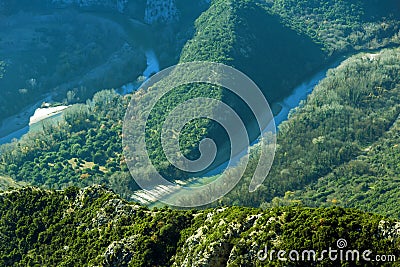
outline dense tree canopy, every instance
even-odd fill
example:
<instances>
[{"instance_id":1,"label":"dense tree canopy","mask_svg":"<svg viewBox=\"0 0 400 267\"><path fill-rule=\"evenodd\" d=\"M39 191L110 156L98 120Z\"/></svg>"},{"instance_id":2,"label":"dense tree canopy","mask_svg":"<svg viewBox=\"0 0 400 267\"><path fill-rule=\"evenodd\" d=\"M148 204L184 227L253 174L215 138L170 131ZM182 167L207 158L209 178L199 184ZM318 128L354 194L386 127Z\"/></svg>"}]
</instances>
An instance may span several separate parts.
<instances>
[{"instance_id":1,"label":"dense tree canopy","mask_svg":"<svg viewBox=\"0 0 400 267\"><path fill-rule=\"evenodd\" d=\"M359 49L377 48L398 43L398 19L396 2L388 1L383 4L375 1L247 1L243 0L231 1L216 0L196 21L194 37L182 49L180 61L207 60L228 64L243 70L258 83L269 100L278 101L286 95L304 78L337 55ZM336 69L329 72L328 76L315 90L306 103L293 112L291 118L280 126L276 159L271 173L265 183L256 193L248 194L246 185L257 160L251 160L243 183L219 203L259 206L264 202L270 206L276 196L275 203L290 202L290 191L301 190L325 177L350 176L389 177L396 166L396 150L385 149L392 160L383 169L375 170L370 165L378 166L378 143L386 144L398 115L399 80L398 49L394 49L361 54L349 59ZM55 124L44 124L42 131L31 133L18 141L1 147L1 175L40 186L57 189L72 185L85 186L95 183L106 184L128 199L137 186L130 176L122 152L122 126L124 114L131 96L123 97L111 91L102 91L85 104L75 105L66 111L62 120ZM152 113L147 126L147 144L153 163L173 179L183 179L188 178L167 164L160 143L160 128L168 113L178 104L188 99L205 96L223 100L233 107L244 118L248 118L248 110L222 88L199 85L179 87L160 101ZM221 136L221 130L208 120L195 120L185 126L180 143L182 151L190 158L198 156L198 143L203 137ZM383 204L370 203L360 206L353 201L345 204L337 199L349 195L345 192L327 191L315 199L303 201L312 204L326 202L353 207L362 207L368 210L378 210ZM384 178L387 182L379 192L394 192L397 179ZM396 199L385 205L385 214L398 215L394 210L397 204ZM370 194L367 189L377 187L368 182L356 190ZM378 5L377 14L370 16L371 10ZM143 91L135 93L132 97L142 98ZM138 170L145 177L146 170ZM363 160L362 156L368 156L368 161ZM365 197L357 195L356 199Z\"/></svg>"},{"instance_id":2,"label":"dense tree canopy","mask_svg":"<svg viewBox=\"0 0 400 267\"><path fill-rule=\"evenodd\" d=\"M138 188L128 170L122 147L122 132L124 116L130 100L141 100L152 97L151 90L122 96L111 90L100 91L84 104L75 104L64 112L61 119L42 124L42 129L29 133L19 140L0 147L0 191L0 223L0 266L286 266L288 262L258 260L257 255L260 250L314 250L320 252L331 247L336 248L338 239L346 239L349 249L372 250L374 256L379 254L400 259L400 164L400 75L400 48L393 48L400 43L399 5L397 0L378 1L324 0L214 0L208 9L195 22L193 36L182 49L179 62L214 61L234 66L249 75L260 87L271 103L277 103L290 93L293 88L320 68L344 55L353 54L338 67L330 70L306 101L290 113L289 119L281 124L277 136L278 142L274 164L265 182L253 194L247 191L259 158L260 144L253 146L245 175L234 190L214 204L221 207L193 210L151 209L127 201ZM177 87L157 103L146 125L146 142L152 162L171 179L187 179L186 174L175 169L168 163L161 146L161 127L169 112L183 101L198 97L211 97L228 103L250 125L249 109L225 89L205 84ZM224 147L223 131L206 118L189 122L179 136L181 149L187 157L194 159L199 155L198 144L203 137L217 137L217 144ZM290 262L291 266L383 266L375 262L349 262L324 259L319 262ZM81 57L88 49L95 54L96 50L87 47L59 57L65 68L75 67L78 73ZM82 87L69 92L68 102L76 102L76 95L85 93ZM148 171L137 164L136 173L145 177L150 176ZM0 79L7 65L0 60ZM231 175L244 166L229 169ZM385 266L394 266L394 262L387 262ZM36 187L23 187L27 183Z\"/></svg>"},{"instance_id":3,"label":"dense tree canopy","mask_svg":"<svg viewBox=\"0 0 400 267\"><path fill-rule=\"evenodd\" d=\"M398 216L399 199L396 192L399 187L398 178L398 151L397 147L399 114L400 82L399 78L400 68L399 61L400 49L389 49L374 53L362 53L347 60L338 67L329 71L327 78L322 81L304 103L291 113L290 118L279 127L275 160L270 173L262 187L255 193L249 194L245 185L250 180L258 156L250 163L242 184L237 187L222 203L232 203L250 205L259 205L264 201L289 205L304 200L300 196L288 199L292 190L299 190L299 195L306 195L305 203L315 205L343 205L349 207L358 207L370 211L377 211ZM286 193L286 199L272 199L277 196L284 198ZM253 151L257 156L257 147Z\"/></svg>"},{"instance_id":4,"label":"dense tree canopy","mask_svg":"<svg viewBox=\"0 0 400 267\"><path fill-rule=\"evenodd\" d=\"M271 261L259 261L256 254L267 246L269 250L315 250L318 254L329 247L337 248L336 242L341 238L347 241L348 249L369 250L373 252L371 258L377 255L399 255L400 251L399 245L400 235L396 230L400 226L399 222L376 215L349 209L335 208L276 208L267 210L233 207L227 208L209 209L201 211L179 211L166 208L151 210L133 203L126 202L113 193L100 186L94 186L83 189L71 187L63 191L53 191L31 188L16 190L0 194L0 266L177 266L284 266L288 263L275 258ZM318 266L365 266L366 262L362 260L349 262L331 261L327 258L315 264ZM291 262L294 267L308 265L311 261L304 260L297 262ZM386 263L386 266L393 266L393 260Z\"/></svg>"}]
</instances>

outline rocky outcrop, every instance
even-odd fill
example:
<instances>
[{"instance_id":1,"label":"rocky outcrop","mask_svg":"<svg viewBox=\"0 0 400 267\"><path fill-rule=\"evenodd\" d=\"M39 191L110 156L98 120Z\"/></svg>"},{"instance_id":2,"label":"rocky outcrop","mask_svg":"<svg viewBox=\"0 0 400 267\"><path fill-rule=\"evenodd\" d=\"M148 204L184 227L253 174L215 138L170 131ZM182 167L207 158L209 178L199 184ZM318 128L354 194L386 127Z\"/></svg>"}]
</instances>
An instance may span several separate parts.
<instances>
[{"instance_id":1,"label":"rocky outcrop","mask_svg":"<svg viewBox=\"0 0 400 267\"><path fill-rule=\"evenodd\" d=\"M228 262L232 267L239 261L246 264L242 266L252 266L257 260L257 253L260 249L259 245L251 237L260 235L266 231L272 231L270 228L270 222L280 225L283 223L279 220L261 213L251 214L243 214L242 216L238 213L238 217L242 217L241 220L235 220L231 221L220 215L230 211L225 208L220 208L202 215L206 218L201 226L189 236L176 256L173 265L175 267L191 266L195 267L208 266L226 266ZM265 221L261 225L259 221ZM245 255L240 254L246 251Z\"/></svg>"},{"instance_id":2,"label":"rocky outcrop","mask_svg":"<svg viewBox=\"0 0 400 267\"><path fill-rule=\"evenodd\" d=\"M138 244L136 243L137 236L130 236L130 237L123 239L119 241L115 241L108 246L103 256L104 259L102 265L105 267L111 267L116 266L123 267L127 267L137 249Z\"/></svg>"},{"instance_id":3,"label":"rocky outcrop","mask_svg":"<svg viewBox=\"0 0 400 267\"><path fill-rule=\"evenodd\" d=\"M377 254L400 255L400 222L377 215L351 209L334 208L278 207L265 210L241 207L224 207L202 210L173 210L165 207L152 209L124 201L104 186L95 185L81 189L72 186L62 191L45 190L31 187L0 193L0 250L2 254L0 258L0 266L68 266L73 262L77 266L172 266L176 267L263 266L284 266L288 263L292 266L309 266L310 260L284 262L276 257L279 250L287 252L283 257L288 257L289 251L296 250L302 258L302 251L313 251L317 253L330 248L335 249L344 247L343 252L356 249L361 251L369 250ZM329 259L324 260L313 266L333 266ZM33 259L31 255L38 255L37 260ZM52 255L64 255L56 259ZM21 244L25 244L25 249L20 249ZM336 261L334 266L339 266L340 262Z\"/></svg>"},{"instance_id":4,"label":"rocky outcrop","mask_svg":"<svg viewBox=\"0 0 400 267\"><path fill-rule=\"evenodd\" d=\"M185 242L181 245L173 259L173 267L236 266L285 266L275 259L271 259L270 252L280 249L284 251L294 250L302 252L311 249L317 251L321 251L330 247L335 248L358 249L362 251L373 247L374 253L380 249L370 243L362 246L358 238L366 234L375 238L378 242L386 242L395 248L400 240L400 223L392 220L385 220L377 221L377 217L367 222L371 228L367 230L364 219L371 215L365 214L352 210L347 210L339 208L314 210L305 208L283 208L278 211L269 210L264 211L247 209L230 207L210 210L197 214L192 232L184 237ZM355 239L344 230L351 221L353 229L349 231L360 232ZM309 266L306 264L294 264L288 266ZM340 242L345 242L345 246L339 248ZM316 242L321 238L325 239L321 242ZM315 266L327 266L323 264ZM327 231L330 233L328 238Z\"/></svg>"},{"instance_id":5,"label":"rocky outcrop","mask_svg":"<svg viewBox=\"0 0 400 267\"><path fill-rule=\"evenodd\" d=\"M391 241L400 239L400 222L393 223L385 220L381 220L379 223L378 228L381 232L383 237Z\"/></svg>"}]
</instances>

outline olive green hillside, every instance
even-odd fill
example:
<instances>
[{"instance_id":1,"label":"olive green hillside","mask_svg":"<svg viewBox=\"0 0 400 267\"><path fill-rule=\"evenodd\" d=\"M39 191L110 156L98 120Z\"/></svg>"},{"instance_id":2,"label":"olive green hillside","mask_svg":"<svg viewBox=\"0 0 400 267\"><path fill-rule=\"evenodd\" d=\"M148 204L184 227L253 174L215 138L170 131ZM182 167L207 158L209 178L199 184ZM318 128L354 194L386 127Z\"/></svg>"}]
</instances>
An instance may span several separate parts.
<instances>
[{"instance_id":1,"label":"olive green hillside","mask_svg":"<svg viewBox=\"0 0 400 267\"><path fill-rule=\"evenodd\" d=\"M134 203L128 203L112 192L101 186L93 186L82 189L71 187L63 191L44 190L32 187L0 193L0 266L187 266L287 266L288 262L279 261L277 257L263 261L258 259L257 254L263 258L265 253L258 253L267 247L268 251L291 250L303 251L314 250L319 259L323 250L336 249L338 239L344 239L348 242L346 249L371 250L372 254L368 255L372 260L375 255L400 256L400 222L382 216L350 209L337 208L276 208L263 210L250 208L230 207L202 210L177 211L166 208L150 210ZM309 259L290 262L290 266L302 266L310 264L317 266L396 266L394 262L389 262L383 265L362 261L330 261L326 254L323 260L311 263L313 256Z\"/></svg>"}]
</instances>

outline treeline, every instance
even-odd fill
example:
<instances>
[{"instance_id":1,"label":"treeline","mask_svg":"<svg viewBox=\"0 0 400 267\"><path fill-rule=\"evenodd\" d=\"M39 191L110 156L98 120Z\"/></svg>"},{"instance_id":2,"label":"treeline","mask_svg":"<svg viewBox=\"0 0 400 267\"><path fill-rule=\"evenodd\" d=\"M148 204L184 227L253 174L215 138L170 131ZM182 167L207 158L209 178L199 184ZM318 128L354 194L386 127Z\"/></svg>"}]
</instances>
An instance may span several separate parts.
<instances>
[{"instance_id":1,"label":"treeline","mask_svg":"<svg viewBox=\"0 0 400 267\"><path fill-rule=\"evenodd\" d=\"M264 184L254 193L248 193L248 184L258 159L256 147L242 183L218 203L223 204L262 206L303 204L316 206L323 205L343 205L347 207L357 207L370 211L383 212L388 215L398 216L396 190L398 183L397 163L398 159L396 121L400 111L397 101L399 94L399 49L390 49L374 54L362 53L347 60L337 68L328 72L328 77L321 82L303 105L293 112L289 120L281 125L278 135L278 145L276 157L271 171ZM73 184L83 186L96 182L108 185L123 196L129 198L131 191L137 188L128 171L122 155L121 135L123 118L129 99L110 91L105 91L98 94L85 105L76 105L65 114L65 122L55 125L44 125L44 132L26 135L21 141L2 147L1 157L3 175L7 175L18 181L25 181L35 185L44 185L50 188L61 188ZM158 148L153 144L148 144L154 158L163 161L161 154L154 153ZM156 111L152 117L156 122L160 117ZM173 105L166 97L165 104ZM194 134L194 130L189 128L188 134ZM378 196L385 196L384 200L379 200ZM293 190L301 190L294 195ZM342 183L348 184L343 188Z\"/></svg>"},{"instance_id":2,"label":"treeline","mask_svg":"<svg viewBox=\"0 0 400 267\"><path fill-rule=\"evenodd\" d=\"M165 208L152 210L120 199L117 195L100 186L93 186L82 189L71 187L63 191L49 191L30 187L0 194L0 266L7 266L193 266L286 266L288 262L279 261L276 257L269 261L260 261L257 256L258 251L266 249L292 251L314 250L319 254L330 247L336 250L338 239L345 239L347 243L346 249L356 249L360 252L360 261L351 260L342 262L329 260L326 255L322 261L313 262L312 258L291 262L291 266L303 266L312 262L317 266L363 266L367 263L361 257L363 250L372 250L371 260L376 255L399 255L400 236L396 230L399 223L391 219L387 219L382 216L350 209L334 208L277 208L264 210L239 207L181 211ZM393 266L393 257L392 260L381 266Z\"/></svg>"},{"instance_id":3,"label":"treeline","mask_svg":"<svg viewBox=\"0 0 400 267\"><path fill-rule=\"evenodd\" d=\"M391 7L395 6L394 2L384 3L385 7L372 18L364 14L379 4L375 2L325 1L301 2L287 1L276 1L272 4L249 1L217 1L212 2L211 6L195 22L196 31L192 39L187 42L181 53L180 62L201 61L209 61L218 62L234 66L245 73L258 84L269 101L273 103L283 99L298 84L337 56L354 50L380 47L398 42L398 16ZM162 100L154 115L151 140L147 144L152 148L151 153L152 159L159 169L172 179L188 177L186 173L180 172L169 165L162 151L160 128L169 111L184 100L202 96L208 91L211 96L226 103L238 113L247 126L251 124L253 118L247 107L234 95L227 90L203 85L193 85L179 88ZM188 124L181 139L181 149L188 158L196 159L199 155L198 144L201 139L211 136L219 145L220 151L225 151L226 142L220 141L226 137L224 131L210 120L196 120ZM223 162L227 155L217 155L217 161ZM248 127L250 137L254 137L254 132ZM351 155L341 155L342 159ZM360 37L354 41L355 36ZM351 96L357 98L356 94Z\"/></svg>"},{"instance_id":4,"label":"treeline","mask_svg":"<svg viewBox=\"0 0 400 267\"><path fill-rule=\"evenodd\" d=\"M203 13L195 22L196 31L192 39L187 42L182 51L180 59L180 63L195 61L209 61L222 63L236 67L245 73L259 85L269 101L274 102L281 99L291 91L293 87L317 69L326 59L321 47L313 43L311 39L292 30L282 25L277 17L270 14L254 3L249 1L214 1L208 10ZM255 139L258 133L249 127L255 120L249 108L235 95L223 88L202 84L192 84L188 86L181 86L162 98L151 115L147 125L149 129L147 145L150 149L150 157L158 169L168 177L172 179L186 179L190 174L179 171L169 164L162 150L161 139L161 128L170 111L184 101L201 97L211 97L227 104L241 117L248 129L250 138ZM198 143L205 137L212 138L216 143L220 151L213 167L227 160L227 134L218 124L206 119L200 119L189 122L180 136L181 149L188 158L195 159L199 156Z\"/></svg>"},{"instance_id":5,"label":"treeline","mask_svg":"<svg viewBox=\"0 0 400 267\"><path fill-rule=\"evenodd\" d=\"M144 207L123 201L113 193L99 186L94 186L80 190L74 186L62 191L47 191L34 188L26 188L21 190L4 193L0 195L0 248L1 252L0 259L0 266L91 266L95 265L108 266L150 266L168 266L169 259L174 255L181 231L190 225L192 212L165 210L151 211Z\"/></svg>"},{"instance_id":6,"label":"treeline","mask_svg":"<svg viewBox=\"0 0 400 267\"><path fill-rule=\"evenodd\" d=\"M299 1L293 0L278 0L276 1L266 1L261 4L269 11L279 16L285 24L299 32L304 33L318 43L324 46L324 49L331 54L338 54L349 51L367 48L374 49L392 44L400 44L399 34L400 26L399 21L400 7L397 0L379 1L374 0L362 1L353 1L315 0L309 1L303 0Z\"/></svg>"},{"instance_id":7,"label":"treeline","mask_svg":"<svg viewBox=\"0 0 400 267\"><path fill-rule=\"evenodd\" d=\"M366 210L383 212L388 215L398 215L399 199L393 188L398 188L398 174L395 170L398 166L398 150L396 144L398 137L397 126L400 109L398 101L400 94L400 63L400 49L387 49L375 54L364 53L351 57L335 69L328 71L327 78L322 81L304 103L291 113L289 120L280 125L277 140L277 148L273 166L263 185L254 193L248 193L248 185L258 160L257 147L254 148L254 159L251 160L242 183L222 200L220 204L255 205L296 205L302 203L303 197L290 197L293 190L299 190L299 196L304 194L305 204L313 204L342 205L350 207L361 207ZM386 192L385 201L378 199ZM366 203L361 204L358 200Z\"/></svg>"},{"instance_id":8,"label":"treeline","mask_svg":"<svg viewBox=\"0 0 400 267\"><path fill-rule=\"evenodd\" d=\"M290 120L281 126L276 159L271 173L263 187L254 194L248 194L246 186L241 185L220 203L233 204L259 205L265 201L270 202L276 196L283 196L287 191L299 189L325 175L338 166L353 159L381 137L393 123L398 113L396 98L398 94L398 50L384 52L379 55L361 55L351 59L336 70L332 71L311 97L305 106L297 110ZM94 183L107 184L127 198L136 187L129 173L122 152L122 125L129 98L120 96L109 90L98 94L85 105L76 105L65 113L65 121L55 125L44 125L42 132L28 135L21 140L1 148L1 174L17 180L56 189L71 185L85 186ZM268 7L249 1L227 1L217 0L212 3L211 7L197 19L195 36L185 46L181 55L181 63L196 60L209 60L232 65L250 75L260 86L268 98L276 101L290 91L293 86L325 60L328 54L322 50L326 43L320 44L306 32L300 32L285 22L287 26L282 26L280 21L286 13L273 13L273 7L289 10L294 5L286 4L278 5L278 0ZM171 179L187 179L187 174L176 170L167 161L161 146L161 127L169 112L177 105L186 100L203 96L222 100L236 110L246 123L250 124L247 109L233 96L221 88L201 85L179 87L161 99L151 114L146 131L149 154L154 164ZM191 121L186 125L180 137L181 150L188 157L194 159L199 155L198 144L203 137L214 137L222 148L227 145L223 141L223 129L205 119ZM328 20L337 20L331 13L346 8L348 1L331 2L326 0L323 8L304 8L309 14L322 15ZM365 21L364 17L355 12L336 15L349 17L340 22ZM256 161L252 160L246 176L249 180ZM351 8L364 10L367 4L358 3ZM138 175L147 176L147 170L138 168ZM132 97L143 98L141 91ZM220 154L221 162L226 154ZM305 19L296 17L301 22Z\"/></svg>"},{"instance_id":9,"label":"treeline","mask_svg":"<svg viewBox=\"0 0 400 267\"><path fill-rule=\"evenodd\" d=\"M299 83L306 77L317 71L319 67L326 63L327 56L322 50L322 46L317 44L309 37L299 31L288 28L281 23L280 18L252 1L239 0L235 1L212 1L212 6L195 21L196 31L193 38L187 42L181 54L180 62L201 61L209 61L223 63L235 67L247 75L256 82L271 103L282 99ZM223 97L227 98L231 96L225 92Z\"/></svg>"},{"instance_id":10,"label":"treeline","mask_svg":"<svg viewBox=\"0 0 400 267\"><path fill-rule=\"evenodd\" d=\"M106 90L98 93L85 104L76 104L64 112L62 120L56 123L43 123L43 130L31 132L24 136L21 140L2 146L0 151L1 163L1 172L17 181L24 181L37 186L43 185L48 188L60 189L70 185L85 186L95 183L106 184L113 188L127 198L129 193L138 188L129 175L122 153L122 129L123 119L130 97L124 97L111 90Z\"/></svg>"},{"instance_id":11,"label":"treeline","mask_svg":"<svg viewBox=\"0 0 400 267\"><path fill-rule=\"evenodd\" d=\"M359 209L382 214L388 216L400 218L399 202L400 196L399 192L400 182L400 121L398 118L392 127L375 143L370 147L366 148L364 154L336 168L327 175L322 177L304 189L289 193L284 200L276 198L276 202L287 203L302 203L302 205L324 207L338 205L345 207L354 207Z\"/></svg>"}]
</instances>

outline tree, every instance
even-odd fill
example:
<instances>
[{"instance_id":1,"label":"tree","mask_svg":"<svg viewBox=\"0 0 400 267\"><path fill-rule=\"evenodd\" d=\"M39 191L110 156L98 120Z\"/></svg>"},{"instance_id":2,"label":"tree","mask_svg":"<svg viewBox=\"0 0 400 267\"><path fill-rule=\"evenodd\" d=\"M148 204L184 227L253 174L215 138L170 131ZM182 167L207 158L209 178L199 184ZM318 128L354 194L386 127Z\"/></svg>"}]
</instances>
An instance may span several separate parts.
<instances>
[{"instance_id":1,"label":"tree","mask_svg":"<svg viewBox=\"0 0 400 267\"><path fill-rule=\"evenodd\" d=\"M0 79L3 78L3 77L5 70L6 65L4 61L0 61Z\"/></svg>"},{"instance_id":2,"label":"tree","mask_svg":"<svg viewBox=\"0 0 400 267\"><path fill-rule=\"evenodd\" d=\"M106 161L106 157L104 152L102 151L97 151L93 156L93 161L95 164L104 165L105 165Z\"/></svg>"}]
</instances>

